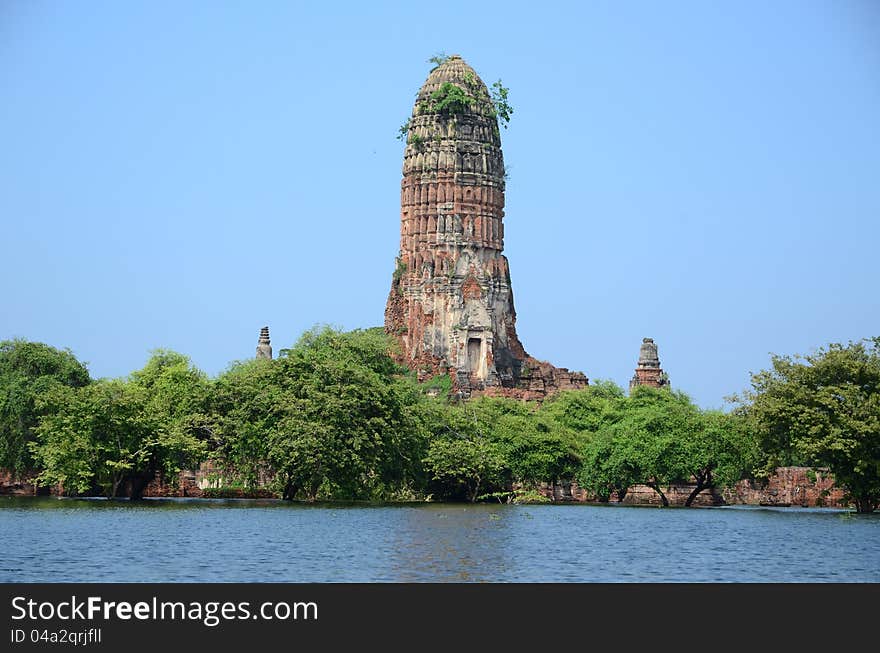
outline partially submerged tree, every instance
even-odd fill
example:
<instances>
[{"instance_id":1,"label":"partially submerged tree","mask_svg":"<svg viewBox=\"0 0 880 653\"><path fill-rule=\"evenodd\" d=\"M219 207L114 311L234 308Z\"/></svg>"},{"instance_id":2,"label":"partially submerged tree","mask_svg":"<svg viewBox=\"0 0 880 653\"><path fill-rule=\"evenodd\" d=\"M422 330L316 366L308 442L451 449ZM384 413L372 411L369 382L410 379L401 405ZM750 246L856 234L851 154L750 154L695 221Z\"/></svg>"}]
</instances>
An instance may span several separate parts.
<instances>
[{"instance_id":1,"label":"partially submerged tree","mask_svg":"<svg viewBox=\"0 0 880 653\"><path fill-rule=\"evenodd\" d=\"M38 479L42 485L60 485L66 494L81 494L98 490L108 497L118 497L127 486L131 499L139 499L145 485L159 471L172 483L176 481L176 474L185 466L195 466L204 456L206 445L199 436L207 424L204 409L208 388L204 375L193 367L187 358L174 352L160 351L154 353L147 365L128 380L102 380L80 388L57 386L40 397L39 405L44 415L35 431L39 438L29 446L41 470Z\"/></svg>"},{"instance_id":2,"label":"partially submerged tree","mask_svg":"<svg viewBox=\"0 0 880 653\"><path fill-rule=\"evenodd\" d=\"M701 414L696 430L692 432L691 438L684 443L682 465L695 485L685 502L685 506L690 506L699 494L704 491L730 486L746 476L751 472L758 458L758 451L756 441L744 420L736 414L730 414L719 411L706 411Z\"/></svg>"},{"instance_id":3,"label":"partially submerged tree","mask_svg":"<svg viewBox=\"0 0 880 653\"><path fill-rule=\"evenodd\" d=\"M254 490L262 484L268 471L268 434L274 430L286 410L282 395L284 390L277 380L277 360L265 359L253 359L235 363L216 380L212 400L212 410L216 424L215 436L210 442L211 449L210 456L218 462L223 472L223 481L240 484L245 490Z\"/></svg>"},{"instance_id":4,"label":"partially submerged tree","mask_svg":"<svg viewBox=\"0 0 880 653\"><path fill-rule=\"evenodd\" d=\"M437 439L431 442L428 453L424 461L431 473L433 479L445 485L448 498L456 498L461 490L468 501L475 502L483 490L488 491L496 488L504 472L505 464L498 445L485 438L477 437L447 437Z\"/></svg>"},{"instance_id":5,"label":"partially submerged tree","mask_svg":"<svg viewBox=\"0 0 880 653\"><path fill-rule=\"evenodd\" d=\"M583 449L583 465L577 478L584 487L606 502L614 493L621 502L631 485L646 484L657 493L663 506L670 505L664 489L676 483L695 483L684 505L690 506L701 492L730 484L740 479L749 469L754 460L754 443L739 418L714 411L700 411L684 393L641 386L634 388L629 398L620 401L613 415L598 426L594 436Z\"/></svg>"},{"instance_id":6,"label":"partially submerged tree","mask_svg":"<svg viewBox=\"0 0 880 653\"><path fill-rule=\"evenodd\" d=\"M268 368L266 407L270 418L263 424L266 459L274 474L275 486L284 498L371 498L389 488L404 485L418 475L421 464L422 432L413 405L422 399L420 393L405 378L389 354L394 342L380 329L345 332L324 328L306 332L292 349L281 351L281 357ZM245 426L245 437L254 437L254 431Z\"/></svg>"},{"instance_id":7,"label":"partially submerged tree","mask_svg":"<svg viewBox=\"0 0 880 653\"><path fill-rule=\"evenodd\" d=\"M47 411L37 430L39 441L31 446L42 470L38 478L42 485L59 485L66 495L84 494L97 489L109 498L118 496L126 479L132 475L145 470L151 457L150 445L153 428L144 410L145 400L142 390L120 380L100 381L80 389L58 388L43 399Z\"/></svg>"},{"instance_id":8,"label":"partially submerged tree","mask_svg":"<svg viewBox=\"0 0 880 653\"><path fill-rule=\"evenodd\" d=\"M752 389L740 400L758 433L766 455L765 464L769 466L798 457L810 464L829 467L835 478L836 483L845 489L860 513L871 513L880 506L880 336L870 339L844 344L835 343L806 356L772 356L770 369L752 375Z\"/></svg>"},{"instance_id":9,"label":"partially submerged tree","mask_svg":"<svg viewBox=\"0 0 880 653\"><path fill-rule=\"evenodd\" d=\"M28 446L35 438L34 430L41 415L40 398L59 387L73 388L87 386L91 381L86 367L68 350L60 350L42 343L19 340L0 341L0 467L19 473L29 470L35 465Z\"/></svg>"}]
</instances>

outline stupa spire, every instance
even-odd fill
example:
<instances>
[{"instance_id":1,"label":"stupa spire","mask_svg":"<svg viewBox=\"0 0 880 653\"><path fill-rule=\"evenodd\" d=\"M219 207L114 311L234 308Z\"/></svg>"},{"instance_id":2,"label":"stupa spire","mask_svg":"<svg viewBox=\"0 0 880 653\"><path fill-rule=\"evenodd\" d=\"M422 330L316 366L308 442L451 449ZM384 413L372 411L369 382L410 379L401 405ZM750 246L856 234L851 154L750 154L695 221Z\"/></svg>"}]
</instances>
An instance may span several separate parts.
<instances>
[{"instance_id":1,"label":"stupa spire","mask_svg":"<svg viewBox=\"0 0 880 653\"><path fill-rule=\"evenodd\" d=\"M269 326L265 326L261 328L258 344L256 350L256 358L261 359L272 359L273 355L269 334Z\"/></svg>"},{"instance_id":2,"label":"stupa spire","mask_svg":"<svg viewBox=\"0 0 880 653\"><path fill-rule=\"evenodd\" d=\"M643 338L638 361L634 376L630 382L630 389L639 385L644 385L652 387L670 387L670 382L667 374L661 369L657 346L652 338Z\"/></svg>"}]
</instances>

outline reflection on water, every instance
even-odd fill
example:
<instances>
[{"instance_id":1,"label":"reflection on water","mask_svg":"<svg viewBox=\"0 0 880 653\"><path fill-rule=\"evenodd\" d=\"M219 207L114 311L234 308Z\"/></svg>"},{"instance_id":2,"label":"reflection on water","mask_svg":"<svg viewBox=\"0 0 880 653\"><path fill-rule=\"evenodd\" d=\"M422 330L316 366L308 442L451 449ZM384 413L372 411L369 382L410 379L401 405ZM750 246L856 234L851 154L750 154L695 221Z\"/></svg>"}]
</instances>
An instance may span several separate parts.
<instances>
[{"instance_id":1,"label":"reflection on water","mask_svg":"<svg viewBox=\"0 0 880 653\"><path fill-rule=\"evenodd\" d=\"M438 504L375 505L293 504L271 500L151 500L142 502L0 497L0 581L155 582L595 582L661 581L680 582L880 582L880 515L863 516L829 509L773 509L742 507L703 509L669 509L574 505L529 506Z\"/></svg>"}]
</instances>

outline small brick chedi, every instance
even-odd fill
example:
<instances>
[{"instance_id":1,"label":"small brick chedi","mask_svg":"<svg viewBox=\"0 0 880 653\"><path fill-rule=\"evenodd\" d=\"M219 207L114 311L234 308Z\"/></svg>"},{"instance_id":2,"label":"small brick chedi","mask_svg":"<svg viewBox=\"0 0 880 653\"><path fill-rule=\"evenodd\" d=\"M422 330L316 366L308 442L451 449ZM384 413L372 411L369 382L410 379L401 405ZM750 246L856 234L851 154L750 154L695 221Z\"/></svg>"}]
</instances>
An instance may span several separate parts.
<instances>
[{"instance_id":1,"label":"small brick chedi","mask_svg":"<svg viewBox=\"0 0 880 653\"><path fill-rule=\"evenodd\" d=\"M668 375L661 369L659 359L657 346L652 338L643 338L643 342L640 348L640 353L637 367L634 375L630 382L630 389L636 386L643 385L658 388L663 387L667 388L671 387Z\"/></svg>"},{"instance_id":2,"label":"small brick chedi","mask_svg":"<svg viewBox=\"0 0 880 653\"><path fill-rule=\"evenodd\" d=\"M272 359L273 354L269 334L269 329L268 325L261 328L258 344L256 350L256 358L261 359Z\"/></svg>"},{"instance_id":3,"label":"small brick chedi","mask_svg":"<svg viewBox=\"0 0 880 653\"><path fill-rule=\"evenodd\" d=\"M476 391L538 400L554 390L587 386L586 376L536 360L527 354L516 333L516 320L507 258L503 255L505 174L496 110L487 88L473 69L455 54L433 69L418 93L408 128L403 167L400 248L385 313L385 329L401 341L405 365L417 371L421 381L440 374L450 374L457 395L465 397Z\"/></svg>"}]
</instances>

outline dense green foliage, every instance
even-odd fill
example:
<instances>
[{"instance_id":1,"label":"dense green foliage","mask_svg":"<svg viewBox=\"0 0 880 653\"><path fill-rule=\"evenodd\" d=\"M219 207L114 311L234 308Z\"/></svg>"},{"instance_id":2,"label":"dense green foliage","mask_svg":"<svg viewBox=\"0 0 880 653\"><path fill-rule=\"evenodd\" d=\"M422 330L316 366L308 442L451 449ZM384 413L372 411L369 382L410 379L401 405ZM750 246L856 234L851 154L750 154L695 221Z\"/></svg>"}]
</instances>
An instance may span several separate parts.
<instances>
[{"instance_id":1,"label":"dense green foliage","mask_svg":"<svg viewBox=\"0 0 880 653\"><path fill-rule=\"evenodd\" d=\"M772 368L752 375L752 389L741 399L742 411L749 419L761 442L765 469L794 460L829 468L838 483L848 491L859 512L872 512L880 506L880 337L869 340L831 345L807 356L772 356Z\"/></svg>"},{"instance_id":2,"label":"dense green foliage","mask_svg":"<svg viewBox=\"0 0 880 653\"><path fill-rule=\"evenodd\" d=\"M875 509L880 499L880 340L831 346L803 359L772 357L773 368L753 376L753 387L733 413L699 409L684 393L636 386L628 395L612 382L598 381L583 390L560 392L540 404L493 396L453 402L451 377L441 374L420 385L395 360L395 341L378 328L344 332L325 327L310 330L275 359L237 362L215 379L209 379L181 354L162 350L154 352L144 367L124 379L92 381L74 355L37 343L13 341L0 344L0 446L3 468L38 473L37 482L73 494L140 497L146 484L158 474L173 484L183 469L192 469L208 459L214 463L213 496L270 492L288 499L404 500L409 499L536 501L546 483L575 480L599 501L622 500L634 484L651 486L665 506L670 485L690 484L689 506L701 492L721 488L785 462L800 461L829 468L862 512Z\"/></svg>"},{"instance_id":3,"label":"dense green foliage","mask_svg":"<svg viewBox=\"0 0 880 653\"><path fill-rule=\"evenodd\" d=\"M137 498L157 471L173 482L180 470L194 465L204 458L206 435L211 432L211 419L207 413L209 385L203 374L194 368L186 357L170 351L156 351L142 370L134 373L126 380L101 380L79 388L59 385L42 395L37 403L44 415L35 431L38 437L30 446L40 472L38 480L45 485L60 485L67 494L79 494L99 491L109 497L117 497L128 484L127 495Z\"/></svg>"},{"instance_id":4,"label":"dense green foliage","mask_svg":"<svg viewBox=\"0 0 880 653\"><path fill-rule=\"evenodd\" d=\"M417 407L422 398L418 389L401 371L389 355L390 341L380 329L343 333L327 328L307 332L291 350L283 350L278 360L239 363L218 379L217 405L221 445L215 456L232 468L250 486L256 486L269 469L275 489L286 498L391 498L413 486L421 473L423 426Z\"/></svg>"},{"instance_id":5,"label":"dense green foliage","mask_svg":"<svg viewBox=\"0 0 880 653\"><path fill-rule=\"evenodd\" d=\"M695 488L686 501L689 506L701 490L730 484L745 476L750 470L754 457L754 443L738 417L714 411L700 411L684 393L646 387L635 387L628 398L611 398L604 411L606 418L597 424L593 435L586 447L579 478L584 487L606 501L615 493L620 501L630 486L637 483L647 485L657 492L663 505L669 505L663 488L675 483L695 482Z\"/></svg>"},{"instance_id":6,"label":"dense green foliage","mask_svg":"<svg viewBox=\"0 0 880 653\"><path fill-rule=\"evenodd\" d=\"M33 467L28 444L34 439L34 430L41 414L39 404L41 397L59 387L81 387L91 383L87 368L69 351L62 351L41 343L13 340L0 342L0 467L19 473Z\"/></svg>"},{"instance_id":7,"label":"dense green foliage","mask_svg":"<svg viewBox=\"0 0 880 653\"><path fill-rule=\"evenodd\" d=\"M457 85L450 82L444 82L440 87L431 93L430 98L430 104L427 112L434 113L438 113L442 115L451 115L465 112L468 108L476 102L476 99L464 89Z\"/></svg>"}]
</instances>

